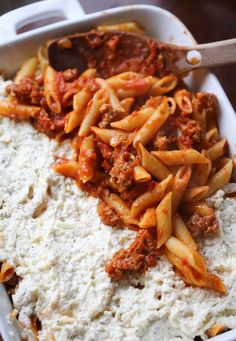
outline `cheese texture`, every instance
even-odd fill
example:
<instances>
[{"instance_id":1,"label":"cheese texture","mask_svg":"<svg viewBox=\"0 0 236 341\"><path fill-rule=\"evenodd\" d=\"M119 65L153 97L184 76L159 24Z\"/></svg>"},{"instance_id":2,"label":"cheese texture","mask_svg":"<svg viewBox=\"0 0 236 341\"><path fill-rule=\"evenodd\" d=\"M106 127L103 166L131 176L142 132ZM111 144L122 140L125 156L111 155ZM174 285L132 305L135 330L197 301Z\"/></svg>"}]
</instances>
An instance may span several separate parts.
<instances>
[{"instance_id":1,"label":"cheese texture","mask_svg":"<svg viewBox=\"0 0 236 341\"><path fill-rule=\"evenodd\" d=\"M112 341L191 341L197 334L206 339L204 331L219 321L230 328L236 328L236 199L223 199L224 192L220 190L209 201L216 207L221 229L218 235L207 239L201 249L208 261L208 268L222 277L229 294L222 296L210 290L188 287L183 282L164 257L160 258L156 267L149 269L141 278L135 279L132 284L124 282L117 284L111 282L104 270L104 262L118 250L129 245L136 234L126 229L117 229L102 224L97 213L97 199L89 197L78 188L71 179L56 174L50 169L55 162L55 155L69 156L71 146L66 142L61 146L55 141L36 131L26 122L17 123L6 118L0 118L0 261L7 260L16 266L16 272L22 278L13 298L14 306L19 312L19 320L27 327L30 314L36 314L42 322L42 330L39 334L39 340L75 341ZM136 283L141 283L144 287L140 290Z\"/></svg>"}]
</instances>

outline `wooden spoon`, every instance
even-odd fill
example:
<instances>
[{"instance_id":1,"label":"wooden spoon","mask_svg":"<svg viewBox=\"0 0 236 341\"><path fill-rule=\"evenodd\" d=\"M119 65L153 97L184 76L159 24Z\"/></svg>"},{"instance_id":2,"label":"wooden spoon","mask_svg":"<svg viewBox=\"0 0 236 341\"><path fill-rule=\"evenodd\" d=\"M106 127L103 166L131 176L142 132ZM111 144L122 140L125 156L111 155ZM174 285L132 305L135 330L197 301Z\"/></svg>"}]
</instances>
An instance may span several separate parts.
<instances>
[{"instance_id":1,"label":"wooden spoon","mask_svg":"<svg viewBox=\"0 0 236 341\"><path fill-rule=\"evenodd\" d=\"M106 78L122 72L130 71L139 72L146 75L153 75L162 76L170 72L180 76L190 71L201 68L223 64L227 64L236 62L236 39L232 39L218 42L187 47L173 45L162 42L144 35L122 31L101 31L93 30L89 32L76 34L60 39L55 40L49 43L48 48L49 63L55 70L62 71L71 68L76 68L80 73L89 68L96 68L99 76Z\"/></svg>"}]
</instances>

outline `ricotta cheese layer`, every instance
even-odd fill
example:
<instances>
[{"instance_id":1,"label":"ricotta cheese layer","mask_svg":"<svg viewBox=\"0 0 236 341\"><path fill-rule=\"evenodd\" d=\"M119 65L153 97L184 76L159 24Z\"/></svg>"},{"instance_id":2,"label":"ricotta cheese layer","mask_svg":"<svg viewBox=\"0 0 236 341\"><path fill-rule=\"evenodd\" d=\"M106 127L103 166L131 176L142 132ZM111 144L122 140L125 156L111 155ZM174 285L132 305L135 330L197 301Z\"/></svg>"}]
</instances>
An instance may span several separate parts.
<instances>
[{"instance_id":1,"label":"ricotta cheese layer","mask_svg":"<svg viewBox=\"0 0 236 341\"><path fill-rule=\"evenodd\" d=\"M141 278L135 279L131 284L124 281L118 284L111 283L104 269L104 262L121 248L127 247L134 239L135 233L127 229L117 229L102 224L97 213L97 199L89 197L78 188L72 180L56 174L51 168L55 161L55 155L68 156L70 152L70 145L66 142L60 147L57 142L38 132L27 122L15 122L6 118L0 118L0 261L7 260L15 266L17 274L22 278L13 298L14 308L19 311L19 319L27 329L28 317L32 314L37 315L42 323L42 329L39 334L39 341L55 340L60 341L103 341L191 341L197 334L206 339L205 331L215 323L223 323L230 328L236 328L236 199L223 199L224 191L220 190L209 201L216 209L221 228L219 235L206 239L200 250L207 259L208 269L222 277L229 294L223 296L211 290L187 287L164 257L160 257L157 266L148 270Z\"/></svg>"}]
</instances>

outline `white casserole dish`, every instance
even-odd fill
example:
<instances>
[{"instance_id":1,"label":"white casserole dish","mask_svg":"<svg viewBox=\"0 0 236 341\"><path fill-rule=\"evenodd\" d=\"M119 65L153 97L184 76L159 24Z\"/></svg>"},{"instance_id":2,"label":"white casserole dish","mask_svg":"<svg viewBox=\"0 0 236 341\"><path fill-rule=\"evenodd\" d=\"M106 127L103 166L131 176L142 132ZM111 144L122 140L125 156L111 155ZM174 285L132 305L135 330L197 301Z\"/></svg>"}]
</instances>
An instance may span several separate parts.
<instances>
[{"instance_id":1,"label":"white casserole dish","mask_svg":"<svg viewBox=\"0 0 236 341\"><path fill-rule=\"evenodd\" d=\"M193 45L195 41L191 34L183 24L177 18L167 11L157 7L145 5L139 5L127 6L86 15L83 11L79 3L75 0L47 0L23 7L8 13L0 17L0 72L3 72L6 78L11 76L25 59L35 55L38 46L49 39L80 31L85 31L99 24L108 24L136 20L144 26L148 35L152 36L164 41L182 45ZM185 79L187 84L192 91L197 90L211 92L218 96L220 109L219 120L220 132L222 137L226 136L229 143L231 156L236 155L236 118L235 113L224 91L216 77L206 71L197 71ZM3 337L4 341L19 340L16 330L6 323L6 314L10 312L9 302L7 302L3 287L0 287L0 332ZM19 34L16 33L21 27L45 18L52 17L65 17L64 21L52 24ZM211 339L213 341L232 341L236 340L236 330L233 330Z\"/></svg>"}]
</instances>

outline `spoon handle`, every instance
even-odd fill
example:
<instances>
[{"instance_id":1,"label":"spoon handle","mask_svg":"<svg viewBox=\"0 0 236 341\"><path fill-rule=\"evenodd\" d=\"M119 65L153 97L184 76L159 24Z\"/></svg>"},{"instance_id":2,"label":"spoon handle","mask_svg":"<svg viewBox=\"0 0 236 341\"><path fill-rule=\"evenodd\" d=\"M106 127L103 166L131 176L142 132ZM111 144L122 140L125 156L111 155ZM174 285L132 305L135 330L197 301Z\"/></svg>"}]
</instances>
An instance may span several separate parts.
<instances>
[{"instance_id":1,"label":"spoon handle","mask_svg":"<svg viewBox=\"0 0 236 341\"><path fill-rule=\"evenodd\" d=\"M236 38L217 42L197 45L179 50L178 53L179 60L176 62L177 68L178 66L179 71L184 73L196 69L206 67L210 67L225 64L229 64L236 63Z\"/></svg>"}]
</instances>

